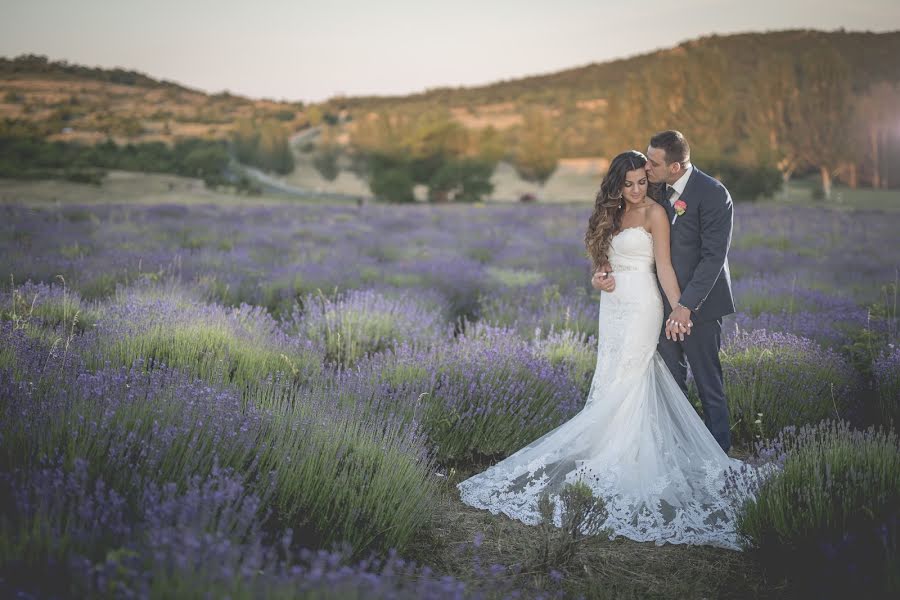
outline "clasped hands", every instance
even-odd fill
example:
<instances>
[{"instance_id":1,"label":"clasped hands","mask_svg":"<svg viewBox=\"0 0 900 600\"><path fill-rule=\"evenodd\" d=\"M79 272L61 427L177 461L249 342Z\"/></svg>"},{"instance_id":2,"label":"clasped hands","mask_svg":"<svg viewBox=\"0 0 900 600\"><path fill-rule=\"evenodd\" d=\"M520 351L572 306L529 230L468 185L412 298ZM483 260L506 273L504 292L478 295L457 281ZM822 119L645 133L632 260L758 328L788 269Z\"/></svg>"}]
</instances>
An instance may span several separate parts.
<instances>
[{"instance_id":1,"label":"clasped hands","mask_svg":"<svg viewBox=\"0 0 900 600\"><path fill-rule=\"evenodd\" d=\"M690 335L693 324L691 320L691 311L687 308L678 304L666 320L665 327L665 334L667 339L678 341L684 341L686 335Z\"/></svg>"},{"instance_id":2,"label":"clasped hands","mask_svg":"<svg viewBox=\"0 0 900 600\"><path fill-rule=\"evenodd\" d=\"M678 304L666 320L665 327L665 334L667 339L679 341L684 341L686 335L690 335L693 324L691 320L691 311L687 308ZM592 288L608 293L614 291L615 287L615 279L611 272L611 265L608 262L599 268L593 275L591 281Z\"/></svg>"}]
</instances>

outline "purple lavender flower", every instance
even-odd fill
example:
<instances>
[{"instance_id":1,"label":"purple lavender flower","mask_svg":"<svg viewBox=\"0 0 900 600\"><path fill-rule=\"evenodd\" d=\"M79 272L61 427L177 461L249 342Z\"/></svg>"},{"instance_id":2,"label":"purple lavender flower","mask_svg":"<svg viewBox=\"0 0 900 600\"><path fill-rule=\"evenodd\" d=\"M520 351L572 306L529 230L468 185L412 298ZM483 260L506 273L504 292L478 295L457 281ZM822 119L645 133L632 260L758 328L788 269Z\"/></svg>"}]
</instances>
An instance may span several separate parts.
<instances>
[{"instance_id":1,"label":"purple lavender flower","mask_svg":"<svg viewBox=\"0 0 900 600\"><path fill-rule=\"evenodd\" d=\"M900 442L893 431L869 429L865 431L853 430L847 422L825 421L817 424L783 430L775 439L758 445L757 460L773 460L781 465L780 470L760 486L754 498L745 505L738 527L773 570L818 590L839 590L841 594L862 589L879 596L894 586L894 572L900 558L897 552L897 521L900 502Z\"/></svg>"},{"instance_id":2,"label":"purple lavender flower","mask_svg":"<svg viewBox=\"0 0 900 600\"><path fill-rule=\"evenodd\" d=\"M440 299L434 297L430 303L425 295L414 295L407 292L379 293L372 290L348 292L335 298L311 295L304 298L302 314L296 305L290 321L284 325L286 330L325 346L326 360L348 366L363 356L391 348L400 343L426 348L450 342L452 331L446 321L446 309Z\"/></svg>"},{"instance_id":3,"label":"purple lavender flower","mask_svg":"<svg viewBox=\"0 0 900 600\"><path fill-rule=\"evenodd\" d=\"M857 376L842 357L833 351L822 348L812 341L789 334L758 330L736 334L729 338L722 351L722 362L727 396L734 426L733 433L739 439L752 440L760 436L767 437L787 426L814 423L824 418L843 418L853 407L852 402L858 383Z\"/></svg>"}]
</instances>

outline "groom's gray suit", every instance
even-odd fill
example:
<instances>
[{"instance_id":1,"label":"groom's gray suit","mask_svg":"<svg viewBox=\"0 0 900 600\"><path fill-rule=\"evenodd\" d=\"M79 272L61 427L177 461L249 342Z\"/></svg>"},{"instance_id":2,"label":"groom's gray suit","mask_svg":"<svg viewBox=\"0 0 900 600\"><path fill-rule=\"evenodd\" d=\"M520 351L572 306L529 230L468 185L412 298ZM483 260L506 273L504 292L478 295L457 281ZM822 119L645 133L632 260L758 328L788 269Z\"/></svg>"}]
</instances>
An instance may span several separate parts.
<instances>
[{"instance_id":1,"label":"groom's gray suit","mask_svg":"<svg viewBox=\"0 0 900 600\"><path fill-rule=\"evenodd\" d=\"M656 199L666 210L671 224L671 259L682 294L679 302L692 311L693 329L683 342L666 339L663 328L657 349L686 395L687 358L695 380L703 408L705 423L723 450L728 451L731 445L728 407L724 392L722 369L719 359L722 317L735 311L727 255L731 241L733 224L733 208L731 196L723 184L694 167L680 199L687 204L685 212L676 218L676 211L662 192ZM672 311L665 294L662 294L666 319Z\"/></svg>"}]
</instances>

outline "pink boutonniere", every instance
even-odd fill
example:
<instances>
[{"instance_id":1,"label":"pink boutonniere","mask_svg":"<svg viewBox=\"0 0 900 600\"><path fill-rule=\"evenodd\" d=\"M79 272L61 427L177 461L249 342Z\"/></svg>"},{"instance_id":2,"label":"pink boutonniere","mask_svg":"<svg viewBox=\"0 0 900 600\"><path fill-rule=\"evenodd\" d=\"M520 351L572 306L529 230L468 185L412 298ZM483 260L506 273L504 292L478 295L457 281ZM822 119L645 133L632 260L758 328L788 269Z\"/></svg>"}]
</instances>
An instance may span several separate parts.
<instances>
[{"instance_id":1,"label":"pink boutonniere","mask_svg":"<svg viewBox=\"0 0 900 600\"><path fill-rule=\"evenodd\" d=\"M687 203L683 199L679 199L672 205L676 213L672 220L672 224L674 224L677 217L683 215L686 211L688 207Z\"/></svg>"}]
</instances>

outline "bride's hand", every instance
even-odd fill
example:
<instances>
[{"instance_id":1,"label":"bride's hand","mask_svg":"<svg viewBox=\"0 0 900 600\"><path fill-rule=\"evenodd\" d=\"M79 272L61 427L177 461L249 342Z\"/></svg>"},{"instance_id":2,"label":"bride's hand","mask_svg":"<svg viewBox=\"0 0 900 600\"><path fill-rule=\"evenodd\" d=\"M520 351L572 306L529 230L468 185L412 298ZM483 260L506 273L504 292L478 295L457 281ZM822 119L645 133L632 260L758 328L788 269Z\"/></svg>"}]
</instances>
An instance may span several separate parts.
<instances>
[{"instance_id":1,"label":"bride's hand","mask_svg":"<svg viewBox=\"0 0 900 600\"><path fill-rule=\"evenodd\" d=\"M594 273L591 282L593 288L607 293L612 292L615 288L615 279L609 271L603 270Z\"/></svg>"},{"instance_id":2,"label":"bride's hand","mask_svg":"<svg viewBox=\"0 0 900 600\"><path fill-rule=\"evenodd\" d=\"M690 311L680 305L669 315L666 321L665 335L669 339L677 341L684 341L686 335L690 335L693 324Z\"/></svg>"},{"instance_id":3,"label":"bride's hand","mask_svg":"<svg viewBox=\"0 0 900 600\"><path fill-rule=\"evenodd\" d=\"M666 338L675 341L684 341L686 334L690 336L690 327L686 327L685 325L667 320L665 330ZM692 326L692 321L689 325Z\"/></svg>"}]
</instances>

